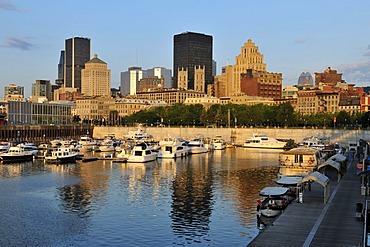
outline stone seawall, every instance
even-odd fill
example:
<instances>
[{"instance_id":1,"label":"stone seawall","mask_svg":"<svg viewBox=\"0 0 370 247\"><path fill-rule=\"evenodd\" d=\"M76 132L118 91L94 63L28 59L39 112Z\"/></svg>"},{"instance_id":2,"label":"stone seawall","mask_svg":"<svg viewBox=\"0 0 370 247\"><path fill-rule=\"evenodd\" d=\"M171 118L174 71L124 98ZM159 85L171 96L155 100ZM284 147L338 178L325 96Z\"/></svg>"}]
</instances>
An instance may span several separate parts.
<instances>
[{"instance_id":1,"label":"stone seawall","mask_svg":"<svg viewBox=\"0 0 370 247\"><path fill-rule=\"evenodd\" d=\"M235 144L241 145L245 140L245 139L251 137L255 133L266 134L277 139L282 139L287 140L291 139L298 143L305 137L317 135L321 137L325 136L330 139L331 142L337 142L344 146L348 144L348 141L355 141L361 139L369 141L370 139L370 130L356 130L334 129L299 128L277 128L273 127L267 128L200 128L190 126L192 127L147 127L146 129L147 133L153 135L154 139L158 141L167 135L174 136L180 136L186 139L189 139L201 135L212 138L219 135L223 137L226 141L230 141L233 137ZM124 127L98 126L93 128L93 138L101 139L108 134L115 134L116 138L121 138L129 133L129 132L138 129L134 127Z\"/></svg>"}]
</instances>

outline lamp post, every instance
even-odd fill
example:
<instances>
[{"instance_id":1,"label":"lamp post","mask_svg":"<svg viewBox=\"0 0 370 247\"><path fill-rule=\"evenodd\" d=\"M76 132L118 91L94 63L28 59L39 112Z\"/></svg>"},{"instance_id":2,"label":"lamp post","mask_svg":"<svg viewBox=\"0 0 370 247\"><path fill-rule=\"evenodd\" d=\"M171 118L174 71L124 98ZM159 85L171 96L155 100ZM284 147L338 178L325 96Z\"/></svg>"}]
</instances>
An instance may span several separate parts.
<instances>
[{"instance_id":1,"label":"lamp post","mask_svg":"<svg viewBox=\"0 0 370 247\"><path fill-rule=\"evenodd\" d=\"M269 128L269 119L267 119L267 128Z\"/></svg>"},{"instance_id":2,"label":"lamp post","mask_svg":"<svg viewBox=\"0 0 370 247\"><path fill-rule=\"evenodd\" d=\"M324 130L326 127L326 119L324 119Z\"/></svg>"},{"instance_id":3,"label":"lamp post","mask_svg":"<svg viewBox=\"0 0 370 247\"><path fill-rule=\"evenodd\" d=\"M285 119L285 128L287 128L287 119Z\"/></svg>"},{"instance_id":4,"label":"lamp post","mask_svg":"<svg viewBox=\"0 0 370 247\"><path fill-rule=\"evenodd\" d=\"M195 120L193 118L193 128L195 128Z\"/></svg>"},{"instance_id":5,"label":"lamp post","mask_svg":"<svg viewBox=\"0 0 370 247\"><path fill-rule=\"evenodd\" d=\"M237 128L237 118L235 116L234 121L234 127Z\"/></svg>"},{"instance_id":6,"label":"lamp post","mask_svg":"<svg viewBox=\"0 0 370 247\"><path fill-rule=\"evenodd\" d=\"M171 120L169 118L168 122L169 121L168 127L170 127L170 124Z\"/></svg>"}]
</instances>

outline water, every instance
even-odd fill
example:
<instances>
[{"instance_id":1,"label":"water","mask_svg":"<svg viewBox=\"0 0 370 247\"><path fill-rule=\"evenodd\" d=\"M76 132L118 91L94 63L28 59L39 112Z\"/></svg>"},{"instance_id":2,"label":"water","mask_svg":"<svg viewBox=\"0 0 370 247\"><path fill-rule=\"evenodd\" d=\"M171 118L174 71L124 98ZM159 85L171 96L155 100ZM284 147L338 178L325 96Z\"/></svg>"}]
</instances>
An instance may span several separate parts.
<instances>
[{"instance_id":1,"label":"water","mask_svg":"<svg viewBox=\"0 0 370 247\"><path fill-rule=\"evenodd\" d=\"M256 218L256 201L259 197L258 192L265 186L273 185L277 172L278 151L269 151L235 148L173 160L164 160L143 164L121 164L106 160L57 166L46 164L41 160L19 164L0 165L0 246L158 246L246 246L258 233Z\"/></svg>"}]
</instances>

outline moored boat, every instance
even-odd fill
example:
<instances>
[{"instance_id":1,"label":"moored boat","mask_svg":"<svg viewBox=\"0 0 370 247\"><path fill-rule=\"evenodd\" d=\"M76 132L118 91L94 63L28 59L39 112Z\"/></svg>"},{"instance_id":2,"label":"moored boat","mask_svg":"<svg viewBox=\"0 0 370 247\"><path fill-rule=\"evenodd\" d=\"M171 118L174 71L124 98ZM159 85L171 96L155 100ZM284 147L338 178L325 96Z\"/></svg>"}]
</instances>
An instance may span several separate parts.
<instances>
[{"instance_id":1,"label":"moored boat","mask_svg":"<svg viewBox=\"0 0 370 247\"><path fill-rule=\"evenodd\" d=\"M226 148L226 141L221 137L223 136L215 136L217 137L213 138L212 142L213 142L214 149L217 150L221 150Z\"/></svg>"},{"instance_id":2,"label":"moored boat","mask_svg":"<svg viewBox=\"0 0 370 247\"><path fill-rule=\"evenodd\" d=\"M290 150L279 153L279 166L278 177L287 176L296 176L303 177L313 172L323 161L319 150L314 148L297 147L299 148L294 148Z\"/></svg>"},{"instance_id":3,"label":"moored boat","mask_svg":"<svg viewBox=\"0 0 370 247\"><path fill-rule=\"evenodd\" d=\"M173 158L184 157L188 155L189 148L188 147L185 142L178 137L165 137L164 139L159 142L160 150L159 155L158 153L158 158Z\"/></svg>"},{"instance_id":4,"label":"moored boat","mask_svg":"<svg viewBox=\"0 0 370 247\"><path fill-rule=\"evenodd\" d=\"M208 150L205 146L203 140L200 138L193 138L195 139L191 139L188 143L189 149L189 154L193 154L206 153L208 152Z\"/></svg>"},{"instance_id":5,"label":"moored boat","mask_svg":"<svg viewBox=\"0 0 370 247\"><path fill-rule=\"evenodd\" d=\"M257 211L262 215L266 217L274 217L278 215L288 206L289 202L288 198L287 197L288 188L282 187L267 187L260 191L259 195L263 197L263 199L258 201L257 206Z\"/></svg>"},{"instance_id":6,"label":"moored boat","mask_svg":"<svg viewBox=\"0 0 370 247\"><path fill-rule=\"evenodd\" d=\"M274 149L282 149L286 146L287 142L280 141L274 138L268 136L264 134L259 134L255 133L251 138L245 139L247 140L243 143L243 147L246 148L255 148Z\"/></svg>"},{"instance_id":7,"label":"moored boat","mask_svg":"<svg viewBox=\"0 0 370 247\"><path fill-rule=\"evenodd\" d=\"M71 148L67 147L58 147L60 148L53 149L50 153L46 153L44 160L49 163L66 163L75 162L78 155L78 152L72 150Z\"/></svg>"},{"instance_id":8,"label":"moored boat","mask_svg":"<svg viewBox=\"0 0 370 247\"><path fill-rule=\"evenodd\" d=\"M14 147L10 147L8 151L9 152L4 153L0 155L0 160L1 158L2 163L21 162L28 161L32 161L34 156L32 152L33 151L27 151L23 149L25 148L18 146Z\"/></svg>"},{"instance_id":9,"label":"moored boat","mask_svg":"<svg viewBox=\"0 0 370 247\"><path fill-rule=\"evenodd\" d=\"M157 153L152 151L146 143L143 142L134 146L131 153L127 158L127 162L130 163L143 163L152 161L156 160L157 156Z\"/></svg>"}]
</instances>

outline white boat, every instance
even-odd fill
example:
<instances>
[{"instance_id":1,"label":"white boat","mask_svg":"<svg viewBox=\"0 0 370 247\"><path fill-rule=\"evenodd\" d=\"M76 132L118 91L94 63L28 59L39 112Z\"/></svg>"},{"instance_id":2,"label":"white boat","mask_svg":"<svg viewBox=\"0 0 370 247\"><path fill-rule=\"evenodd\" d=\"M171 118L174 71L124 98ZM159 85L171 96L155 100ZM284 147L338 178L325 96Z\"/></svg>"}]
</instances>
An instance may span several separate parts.
<instances>
[{"instance_id":1,"label":"white boat","mask_svg":"<svg viewBox=\"0 0 370 247\"><path fill-rule=\"evenodd\" d=\"M274 138L268 136L264 134L252 134L254 135L250 138L246 139L246 140L243 145L243 147L248 148L255 148L274 149L283 149L286 145L288 143L281 141L279 141Z\"/></svg>"},{"instance_id":2,"label":"white boat","mask_svg":"<svg viewBox=\"0 0 370 247\"><path fill-rule=\"evenodd\" d=\"M288 198L289 201L291 201L297 198L297 193L299 190L298 186L297 188L298 183L302 180L302 177L298 176L297 177L293 176L283 176L274 182L278 185L283 187L288 188L288 190L286 194Z\"/></svg>"},{"instance_id":3,"label":"white boat","mask_svg":"<svg viewBox=\"0 0 370 247\"><path fill-rule=\"evenodd\" d=\"M75 162L78 155L78 152L72 150L71 148L67 147L58 147L60 148L53 149L50 153L46 153L44 160L45 162L52 163L66 163Z\"/></svg>"},{"instance_id":4,"label":"white boat","mask_svg":"<svg viewBox=\"0 0 370 247\"><path fill-rule=\"evenodd\" d=\"M8 152L8 151L10 147L10 145L8 141L0 141L0 153L3 153Z\"/></svg>"},{"instance_id":5,"label":"white boat","mask_svg":"<svg viewBox=\"0 0 370 247\"><path fill-rule=\"evenodd\" d=\"M212 143L213 141L214 150L221 150L226 148L226 142L223 138L222 140L222 136L215 136L217 137L213 138Z\"/></svg>"},{"instance_id":6,"label":"white boat","mask_svg":"<svg viewBox=\"0 0 370 247\"><path fill-rule=\"evenodd\" d=\"M323 161L323 159L319 150L314 148L298 147L290 150L279 153L279 168L278 177L289 176L294 176L303 177L313 172Z\"/></svg>"},{"instance_id":7,"label":"white boat","mask_svg":"<svg viewBox=\"0 0 370 247\"><path fill-rule=\"evenodd\" d=\"M215 149L214 146L214 145L211 138L209 137L207 137L203 139L204 144L205 146L208 150L209 151L213 151Z\"/></svg>"},{"instance_id":8,"label":"white boat","mask_svg":"<svg viewBox=\"0 0 370 247\"><path fill-rule=\"evenodd\" d=\"M10 147L7 153L4 153L0 155L1 161L4 163L17 162L32 161L34 156L32 152L33 151L25 151L23 147L17 146L13 147Z\"/></svg>"},{"instance_id":9,"label":"white boat","mask_svg":"<svg viewBox=\"0 0 370 247\"><path fill-rule=\"evenodd\" d=\"M50 141L50 142L53 147L60 145L61 145L61 143L63 139L59 138L57 138L55 139Z\"/></svg>"},{"instance_id":10,"label":"white boat","mask_svg":"<svg viewBox=\"0 0 370 247\"><path fill-rule=\"evenodd\" d=\"M103 140L103 143L102 141L99 147L99 150L102 152L110 152L115 151L114 141L111 139L107 139Z\"/></svg>"},{"instance_id":11,"label":"white boat","mask_svg":"<svg viewBox=\"0 0 370 247\"><path fill-rule=\"evenodd\" d=\"M304 138L299 144L298 142L298 146L303 147L316 148L320 150L323 150L328 143L326 140L317 136L311 136Z\"/></svg>"},{"instance_id":12,"label":"white boat","mask_svg":"<svg viewBox=\"0 0 370 247\"><path fill-rule=\"evenodd\" d=\"M173 158L184 157L188 155L189 148L188 148L187 144L178 137L169 137L169 136L164 138L159 142L160 150L159 155L158 153L158 158Z\"/></svg>"},{"instance_id":13,"label":"white boat","mask_svg":"<svg viewBox=\"0 0 370 247\"><path fill-rule=\"evenodd\" d=\"M274 217L278 215L286 208L289 203L289 201L287 197L288 188L282 187L267 187L260 191L259 195L263 197L263 199L258 201L257 206L257 211L262 215L266 217Z\"/></svg>"},{"instance_id":14,"label":"white boat","mask_svg":"<svg viewBox=\"0 0 370 247\"><path fill-rule=\"evenodd\" d=\"M34 143L30 143L26 142L27 143L21 143L16 146L18 146L23 148L25 152L26 151L31 151L33 155L37 155L39 149L38 146L37 147Z\"/></svg>"},{"instance_id":15,"label":"white boat","mask_svg":"<svg viewBox=\"0 0 370 247\"><path fill-rule=\"evenodd\" d=\"M134 146L131 153L127 158L127 162L130 163L143 163L152 161L156 160L157 157L157 153L152 151L147 144L143 142Z\"/></svg>"},{"instance_id":16,"label":"white boat","mask_svg":"<svg viewBox=\"0 0 370 247\"><path fill-rule=\"evenodd\" d=\"M191 139L188 143L189 150L189 154L193 154L206 153L208 152L208 150L205 146L203 140L204 139L198 138L193 138L195 139Z\"/></svg>"},{"instance_id":17,"label":"white boat","mask_svg":"<svg viewBox=\"0 0 370 247\"><path fill-rule=\"evenodd\" d=\"M97 141L88 136L81 136L79 141L78 143L85 146L91 146L98 145Z\"/></svg>"}]
</instances>

